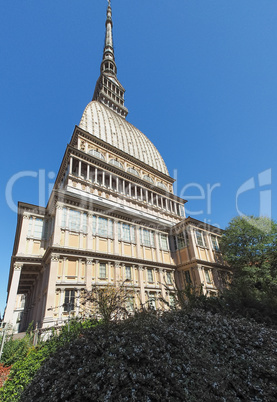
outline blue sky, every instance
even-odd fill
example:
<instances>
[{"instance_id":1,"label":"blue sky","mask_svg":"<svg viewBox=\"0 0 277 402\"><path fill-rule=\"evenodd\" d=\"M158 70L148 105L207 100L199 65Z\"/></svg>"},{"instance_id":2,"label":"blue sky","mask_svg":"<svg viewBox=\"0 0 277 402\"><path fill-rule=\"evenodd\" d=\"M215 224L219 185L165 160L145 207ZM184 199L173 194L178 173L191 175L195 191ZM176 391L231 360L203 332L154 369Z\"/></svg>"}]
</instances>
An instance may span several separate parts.
<instances>
[{"instance_id":1,"label":"blue sky","mask_svg":"<svg viewBox=\"0 0 277 402\"><path fill-rule=\"evenodd\" d=\"M189 215L224 228L238 212L249 214L270 213L273 219L277 218L276 194L277 72L277 0L138 0L113 0L113 10L115 53L119 79L126 89L125 100L129 111L128 120L146 134L157 147L164 158L171 175L177 178L176 192L188 200ZM12 177L19 172L30 171L34 175L43 170L46 176L45 193L52 183L75 125L79 123L83 110L92 97L100 66L104 41L106 0L2 0L0 18L0 95L2 168L1 181L1 254L0 311L4 310L8 275L17 218L6 202L5 190ZM22 177L12 187L12 202L22 201L39 204L38 179L34 177Z\"/></svg>"}]
</instances>

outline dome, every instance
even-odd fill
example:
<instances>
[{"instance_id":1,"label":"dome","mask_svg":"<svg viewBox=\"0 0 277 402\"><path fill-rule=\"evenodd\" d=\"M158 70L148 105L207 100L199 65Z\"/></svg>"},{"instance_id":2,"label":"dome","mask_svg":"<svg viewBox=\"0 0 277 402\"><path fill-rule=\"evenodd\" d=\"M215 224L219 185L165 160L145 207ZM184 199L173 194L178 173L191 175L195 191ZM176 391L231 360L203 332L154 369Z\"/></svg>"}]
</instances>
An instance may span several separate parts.
<instances>
[{"instance_id":1,"label":"dome","mask_svg":"<svg viewBox=\"0 0 277 402\"><path fill-rule=\"evenodd\" d=\"M145 135L122 117L98 101L91 101L87 106L84 111L80 122L79 127L84 130L119 149L161 172L169 176L168 171L164 161L157 149Z\"/></svg>"}]
</instances>

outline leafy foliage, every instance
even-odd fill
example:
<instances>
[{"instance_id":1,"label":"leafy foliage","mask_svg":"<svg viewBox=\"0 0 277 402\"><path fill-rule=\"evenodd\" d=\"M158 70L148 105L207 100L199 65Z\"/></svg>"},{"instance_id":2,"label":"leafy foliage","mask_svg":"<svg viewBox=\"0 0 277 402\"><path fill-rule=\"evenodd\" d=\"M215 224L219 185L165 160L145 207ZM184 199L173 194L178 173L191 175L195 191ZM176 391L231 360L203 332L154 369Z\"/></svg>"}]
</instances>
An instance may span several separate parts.
<instances>
[{"instance_id":1,"label":"leafy foliage","mask_svg":"<svg viewBox=\"0 0 277 402\"><path fill-rule=\"evenodd\" d=\"M277 224L268 218L254 217L235 217L230 223L222 237L220 246L224 257L234 271L233 276L232 283L229 290L225 291L223 295L226 302L230 308L236 311L242 311L245 315L256 319L261 322L266 320L273 322L277 325Z\"/></svg>"},{"instance_id":2,"label":"leafy foliage","mask_svg":"<svg viewBox=\"0 0 277 402\"><path fill-rule=\"evenodd\" d=\"M59 331L53 330L51 338L45 342L41 342L35 347L29 347L27 354L18 358L11 368L9 376L9 380L5 382L4 386L0 390L0 400L4 402L14 402L19 400L21 394L26 386L32 379L45 360L55 353L60 348L64 346L73 340L81 336L83 331L98 324L95 320L87 320L83 322L77 320L73 320L66 326L62 327Z\"/></svg>"},{"instance_id":3,"label":"leafy foliage","mask_svg":"<svg viewBox=\"0 0 277 402\"><path fill-rule=\"evenodd\" d=\"M230 401L251 400L259 401L274 400L277 392L277 374L276 370L277 346L276 331L267 328L245 319L225 318L221 315L208 313L193 308L190 312L180 311L169 312L159 315L149 311L119 323L111 322L108 329L103 325L84 332L82 336L69 343L66 348L60 349L43 365L31 383L21 396L21 401L100 401L200 401Z\"/></svg>"}]
</instances>

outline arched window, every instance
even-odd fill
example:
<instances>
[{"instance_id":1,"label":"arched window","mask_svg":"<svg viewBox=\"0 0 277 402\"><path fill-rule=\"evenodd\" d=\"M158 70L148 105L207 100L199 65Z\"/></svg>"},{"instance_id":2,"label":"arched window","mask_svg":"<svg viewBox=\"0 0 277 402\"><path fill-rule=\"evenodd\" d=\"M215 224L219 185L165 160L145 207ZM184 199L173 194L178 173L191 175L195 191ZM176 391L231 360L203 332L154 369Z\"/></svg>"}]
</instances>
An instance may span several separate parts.
<instances>
[{"instance_id":1,"label":"arched window","mask_svg":"<svg viewBox=\"0 0 277 402\"><path fill-rule=\"evenodd\" d=\"M168 190L167 186L163 183L162 182L158 182L157 185L159 187L165 190Z\"/></svg>"},{"instance_id":2,"label":"arched window","mask_svg":"<svg viewBox=\"0 0 277 402\"><path fill-rule=\"evenodd\" d=\"M119 168L123 169L123 165L118 161L116 159L112 159L108 162L111 164Z\"/></svg>"},{"instance_id":3,"label":"arched window","mask_svg":"<svg viewBox=\"0 0 277 402\"><path fill-rule=\"evenodd\" d=\"M129 167L127 170L127 172L128 172L134 175L139 176L139 174L137 170L133 168Z\"/></svg>"},{"instance_id":4,"label":"arched window","mask_svg":"<svg viewBox=\"0 0 277 402\"><path fill-rule=\"evenodd\" d=\"M89 154L100 159L105 160L105 158L103 154L98 151L94 149L90 149L92 150L89 150Z\"/></svg>"},{"instance_id":5,"label":"arched window","mask_svg":"<svg viewBox=\"0 0 277 402\"><path fill-rule=\"evenodd\" d=\"M145 180L151 183L152 184L154 184L154 182L152 178L148 175L144 175L143 178Z\"/></svg>"}]
</instances>

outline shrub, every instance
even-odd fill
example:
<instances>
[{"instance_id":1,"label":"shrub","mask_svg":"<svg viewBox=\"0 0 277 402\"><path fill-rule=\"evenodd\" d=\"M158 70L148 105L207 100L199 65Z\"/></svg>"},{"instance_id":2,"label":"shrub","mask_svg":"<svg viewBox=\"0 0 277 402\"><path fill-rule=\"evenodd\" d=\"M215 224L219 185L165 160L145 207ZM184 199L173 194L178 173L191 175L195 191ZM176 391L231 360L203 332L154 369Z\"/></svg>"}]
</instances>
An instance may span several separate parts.
<instances>
[{"instance_id":1,"label":"shrub","mask_svg":"<svg viewBox=\"0 0 277 402\"><path fill-rule=\"evenodd\" d=\"M277 389L276 359L277 355L277 339L275 331L244 319L225 318L218 314L207 313L202 310L193 309L189 312L183 311L168 312L160 315L147 312L120 323L110 323L108 327L104 325L84 332L82 337L77 338L55 353L41 368L21 397L21 402L79 401L162 401L238 401L242 400L269 401L275 400Z\"/></svg>"},{"instance_id":2,"label":"shrub","mask_svg":"<svg viewBox=\"0 0 277 402\"><path fill-rule=\"evenodd\" d=\"M22 393L27 384L31 381L38 370L47 358L48 358L61 347L82 335L82 333L86 328L90 328L98 324L95 320L87 320L83 322L76 320L72 320L69 324L62 327L59 333L53 329L51 338L45 342L41 342L35 347L29 348L27 355L17 360L13 365L10 371L9 377L9 381L6 381L4 385L0 390L0 400L4 402L14 402L19 400Z\"/></svg>"}]
</instances>

